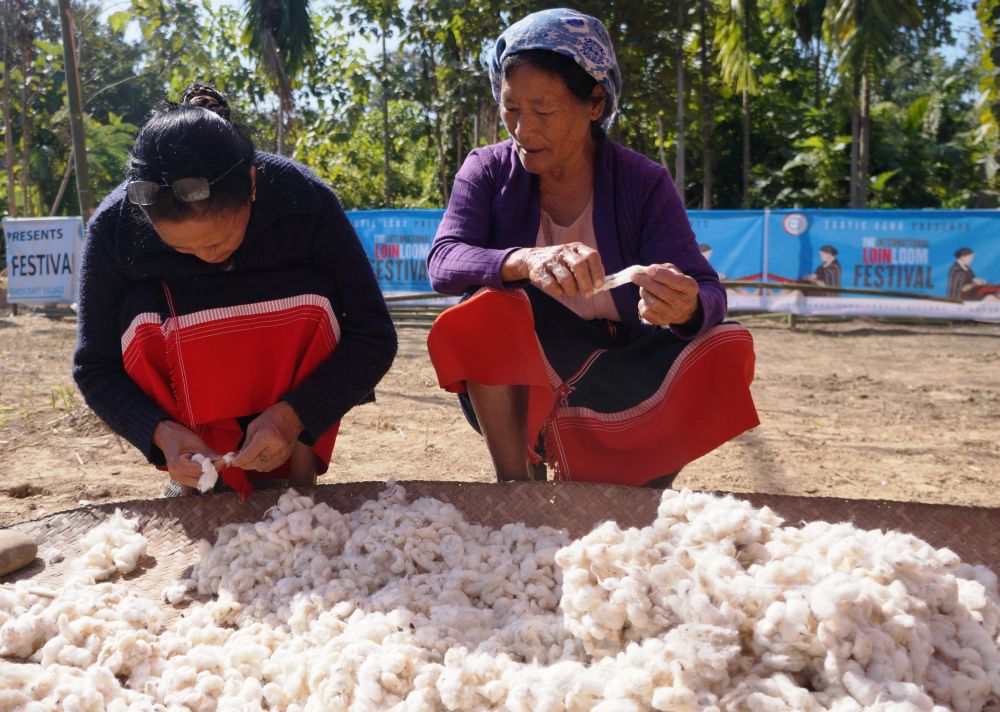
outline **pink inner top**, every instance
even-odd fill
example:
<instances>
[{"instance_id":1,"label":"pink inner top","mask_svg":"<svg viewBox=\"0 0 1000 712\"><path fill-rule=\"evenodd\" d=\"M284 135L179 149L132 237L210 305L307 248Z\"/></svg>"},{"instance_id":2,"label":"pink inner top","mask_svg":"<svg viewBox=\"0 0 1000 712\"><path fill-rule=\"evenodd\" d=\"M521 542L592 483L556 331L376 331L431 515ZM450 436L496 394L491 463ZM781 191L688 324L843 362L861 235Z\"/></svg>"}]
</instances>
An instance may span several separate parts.
<instances>
[{"instance_id":1,"label":"pink inner top","mask_svg":"<svg viewBox=\"0 0 1000 712\"><path fill-rule=\"evenodd\" d=\"M555 223L546 211L542 210L538 234L536 240L536 247L549 247L554 245L578 242L597 250L597 245L593 222L593 195L582 212L571 225L561 226ZM595 294L591 299L580 295L573 297L564 296L558 298L560 302L583 319L591 320L601 318L616 321L621 321L610 292L606 291Z\"/></svg>"}]
</instances>

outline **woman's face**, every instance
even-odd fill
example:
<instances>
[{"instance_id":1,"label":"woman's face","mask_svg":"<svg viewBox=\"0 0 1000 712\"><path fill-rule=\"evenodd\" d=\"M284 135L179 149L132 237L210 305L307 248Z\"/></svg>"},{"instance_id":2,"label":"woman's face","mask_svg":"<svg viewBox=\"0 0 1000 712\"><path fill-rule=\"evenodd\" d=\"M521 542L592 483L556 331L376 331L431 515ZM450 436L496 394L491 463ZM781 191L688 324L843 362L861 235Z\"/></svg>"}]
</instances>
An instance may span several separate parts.
<instances>
[{"instance_id":1,"label":"woman's face","mask_svg":"<svg viewBox=\"0 0 1000 712\"><path fill-rule=\"evenodd\" d=\"M252 207L248 204L237 209L209 213L179 221L160 220L153 225L164 243L180 253L193 255L202 261L215 264L225 262L240 246L244 238Z\"/></svg>"},{"instance_id":2,"label":"woman's face","mask_svg":"<svg viewBox=\"0 0 1000 712\"><path fill-rule=\"evenodd\" d=\"M592 147L591 121L599 119L603 111L604 102L581 101L572 94L561 77L526 64L516 68L501 84L501 117L512 138L523 167L530 173L559 175L564 171L573 169ZM601 94L604 89L597 87L594 94Z\"/></svg>"},{"instance_id":3,"label":"woman's face","mask_svg":"<svg viewBox=\"0 0 1000 712\"><path fill-rule=\"evenodd\" d=\"M183 254L190 254L205 262L216 264L224 262L240 247L245 235L251 212L250 202L235 209L211 212L177 221L161 219L154 223L154 228L166 245ZM250 166L251 194L255 193L256 177L256 167Z\"/></svg>"}]
</instances>

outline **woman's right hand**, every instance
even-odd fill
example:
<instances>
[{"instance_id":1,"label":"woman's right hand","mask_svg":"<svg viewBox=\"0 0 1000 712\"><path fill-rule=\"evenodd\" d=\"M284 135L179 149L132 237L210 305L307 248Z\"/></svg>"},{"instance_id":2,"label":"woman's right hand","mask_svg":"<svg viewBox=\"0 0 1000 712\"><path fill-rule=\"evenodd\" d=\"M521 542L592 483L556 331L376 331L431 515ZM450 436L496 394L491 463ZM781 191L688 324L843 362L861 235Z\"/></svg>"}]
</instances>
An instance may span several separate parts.
<instances>
[{"instance_id":1,"label":"woman's right hand","mask_svg":"<svg viewBox=\"0 0 1000 712\"><path fill-rule=\"evenodd\" d=\"M599 253L594 249L580 242L575 242L547 247L523 248L510 254L501 267L501 279L506 282L526 279L553 297L582 295L587 297L592 296L594 289L602 284L605 276L604 268Z\"/></svg>"},{"instance_id":2,"label":"woman's right hand","mask_svg":"<svg viewBox=\"0 0 1000 712\"><path fill-rule=\"evenodd\" d=\"M187 428L173 421L165 420L157 424L153 434L153 442L164 454L169 475L171 479L182 485L197 488L202 471L201 465L192 461L192 455L201 454L215 462L221 459L200 437Z\"/></svg>"}]
</instances>

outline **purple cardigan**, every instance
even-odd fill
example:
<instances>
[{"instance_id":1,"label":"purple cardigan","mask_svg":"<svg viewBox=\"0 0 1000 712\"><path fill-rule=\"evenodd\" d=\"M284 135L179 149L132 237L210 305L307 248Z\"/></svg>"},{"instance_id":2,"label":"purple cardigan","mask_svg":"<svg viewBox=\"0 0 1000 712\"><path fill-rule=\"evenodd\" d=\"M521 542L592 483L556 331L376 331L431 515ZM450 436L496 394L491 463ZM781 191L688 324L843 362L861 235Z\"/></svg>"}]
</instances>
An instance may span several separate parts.
<instances>
[{"instance_id":1,"label":"purple cardigan","mask_svg":"<svg viewBox=\"0 0 1000 712\"><path fill-rule=\"evenodd\" d=\"M691 338L722 321L726 311L726 294L715 271L700 252L683 205L668 171L644 156L605 138L598 143L594 182L593 219L597 244L607 275L634 264L672 263L699 283L703 322L683 329L672 328L680 337ZM471 151L457 175L449 205L438 228L428 259L431 284L440 293L457 295L479 286L503 287L499 270L507 256L518 248L535 246L540 220L540 194L538 177L523 169L510 140ZM642 326L637 311L639 288L631 283L613 290L611 295L628 331L637 334L650 328Z\"/></svg>"}]
</instances>

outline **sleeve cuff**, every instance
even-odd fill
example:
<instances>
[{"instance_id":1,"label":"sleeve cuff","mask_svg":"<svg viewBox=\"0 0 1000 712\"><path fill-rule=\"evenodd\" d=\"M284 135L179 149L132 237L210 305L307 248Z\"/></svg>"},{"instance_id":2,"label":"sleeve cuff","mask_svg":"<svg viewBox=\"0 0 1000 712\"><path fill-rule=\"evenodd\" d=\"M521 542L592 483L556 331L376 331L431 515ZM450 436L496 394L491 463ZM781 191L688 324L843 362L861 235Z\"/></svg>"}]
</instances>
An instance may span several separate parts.
<instances>
[{"instance_id":1,"label":"sleeve cuff","mask_svg":"<svg viewBox=\"0 0 1000 712\"><path fill-rule=\"evenodd\" d=\"M139 407L126 418L127 426L122 435L142 453L150 463L158 467L163 466L167 463L164 454L153 442L153 433L156 427L160 422L171 419L169 415L152 404L147 407Z\"/></svg>"},{"instance_id":2,"label":"sleeve cuff","mask_svg":"<svg viewBox=\"0 0 1000 712\"><path fill-rule=\"evenodd\" d=\"M698 299L698 307L694 316L687 322L683 324L670 324L668 328L677 336L685 340L690 340L694 338L704 329L706 322L706 306L703 300L703 296L699 290Z\"/></svg>"}]
</instances>

